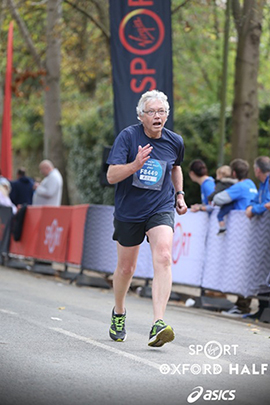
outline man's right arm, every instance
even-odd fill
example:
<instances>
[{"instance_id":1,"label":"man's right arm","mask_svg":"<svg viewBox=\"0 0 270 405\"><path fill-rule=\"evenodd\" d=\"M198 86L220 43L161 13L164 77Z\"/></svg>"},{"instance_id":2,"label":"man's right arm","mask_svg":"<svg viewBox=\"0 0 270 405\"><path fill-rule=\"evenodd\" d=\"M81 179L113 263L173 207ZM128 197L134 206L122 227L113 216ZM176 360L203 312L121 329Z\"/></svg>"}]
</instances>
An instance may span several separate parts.
<instances>
[{"instance_id":1,"label":"man's right arm","mask_svg":"<svg viewBox=\"0 0 270 405\"><path fill-rule=\"evenodd\" d=\"M135 161L130 163L121 165L110 165L107 172L107 179L110 185L111 184L115 184L120 182L130 176L137 171L135 165Z\"/></svg>"},{"instance_id":2,"label":"man's right arm","mask_svg":"<svg viewBox=\"0 0 270 405\"><path fill-rule=\"evenodd\" d=\"M108 170L107 175L107 179L110 184L114 184L118 183L132 175L141 168L142 168L145 162L150 158L150 154L153 148L150 144L145 145L144 147L138 146L138 152L134 161L130 163L124 164L110 164Z\"/></svg>"},{"instance_id":3,"label":"man's right arm","mask_svg":"<svg viewBox=\"0 0 270 405\"><path fill-rule=\"evenodd\" d=\"M213 199L214 204L220 206L230 203L233 201L232 199L226 190L225 190L221 192L216 194Z\"/></svg>"}]
</instances>

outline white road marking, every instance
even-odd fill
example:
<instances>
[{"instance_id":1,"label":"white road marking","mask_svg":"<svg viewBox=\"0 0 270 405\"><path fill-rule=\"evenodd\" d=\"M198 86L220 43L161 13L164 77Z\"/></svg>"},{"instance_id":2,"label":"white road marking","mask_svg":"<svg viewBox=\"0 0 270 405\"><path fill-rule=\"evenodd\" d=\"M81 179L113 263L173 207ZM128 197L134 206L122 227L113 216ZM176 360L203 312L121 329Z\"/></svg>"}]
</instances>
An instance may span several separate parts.
<instances>
[{"instance_id":1,"label":"white road marking","mask_svg":"<svg viewBox=\"0 0 270 405\"><path fill-rule=\"evenodd\" d=\"M150 361L140 357L120 350L99 342L87 337L81 336L69 331L65 330L61 328L56 328L50 327L49 329L62 334L76 339L92 345L121 356L137 362L137 363L144 364L153 368L160 370L160 364Z\"/></svg>"},{"instance_id":2,"label":"white road marking","mask_svg":"<svg viewBox=\"0 0 270 405\"><path fill-rule=\"evenodd\" d=\"M11 311L3 309L0 309L0 312L12 315L18 315L18 313Z\"/></svg>"},{"instance_id":3,"label":"white road marking","mask_svg":"<svg viewBox=\"0 0 270 405\"><path fill-rule=\"evenodd\" d=\"M92 345L93 346L98 347L102 349L127 358L138 363L146 365L155 369L160 370L160 364L156 363L130 353L125 352L110 346L102 343L90 338L76 334L67 330L60 328L49 327L48 329L52 330L56 332L84 342ZM0 309L0 312L5 313L10 315L14 315L18 316L19 314L15 312L3 309ZM60 321L60 318L51 317L52 320L56 320ZM121 345L121 343L118 344Z\"/></svg>"}]
</instances>

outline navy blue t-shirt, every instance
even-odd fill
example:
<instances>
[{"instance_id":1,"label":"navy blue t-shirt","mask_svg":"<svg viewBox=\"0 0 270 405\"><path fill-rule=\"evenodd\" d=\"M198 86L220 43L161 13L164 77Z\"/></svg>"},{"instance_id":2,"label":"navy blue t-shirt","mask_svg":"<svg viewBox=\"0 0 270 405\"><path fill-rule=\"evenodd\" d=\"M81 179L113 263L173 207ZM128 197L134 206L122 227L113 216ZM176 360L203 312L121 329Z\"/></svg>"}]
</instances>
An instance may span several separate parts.
<instances>
[{"instance_id":1,"label":"navy blue t-shirt","mask_svg":"<svg viewBox=\"0 0 270 405\"><path fill-rule=\"evenodd\" d=\"M138 152L139 145L143 147L148 144L153 147L150 158L140 170L133 175L116 184L115 197L115 210L114 214L116 218L121 221L134 222L142 222L158 212L163 212L174 211L174 188L171 179L171 174L173 166L177 166L183 161L184 153L184 144L181 136L165 128L162 129L162 136L157 139L149 138L144 132L142 123L125 128L117 137L114 143L107 161L108 165L121 165L133 162Z\"/></svg>"}]
</instances>

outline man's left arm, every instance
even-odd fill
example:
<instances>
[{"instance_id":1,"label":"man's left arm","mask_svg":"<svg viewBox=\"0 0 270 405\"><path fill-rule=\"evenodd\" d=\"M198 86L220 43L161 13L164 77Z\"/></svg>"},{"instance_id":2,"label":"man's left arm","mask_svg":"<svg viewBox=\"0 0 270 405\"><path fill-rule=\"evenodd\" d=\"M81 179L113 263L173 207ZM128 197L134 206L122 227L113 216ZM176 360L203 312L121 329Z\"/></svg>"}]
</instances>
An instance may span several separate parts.
<instances>
[{"instance_id":1,"label":"man's left arm","mask_svg":"<svg viewBox=\"0 0 270 405\"><path fill-rule=\"evenodd\" d=\"M270 192L269 185L268 183L266 190L263 194L262 202L260 203L259 204L259 199L260 189L259 192L251 202L249 206L246 209L246 213L247 217L251 219L254 215L261 215L268 209L265 206L266 203L270 202Z\"/></svg>"},{"instance_id":2,"label":"man's left arm","mask_svg":"<svg viewBox=\"0 0 270 405\"><path fill-rule=\"evenodd\" d=\"M182 170L180 166L173 166L172 170L172 174L171 176L173 184L175 189L175 193L180 192L178 191L183 191L183 177ZM178 193L176 197L176 210L179 215L184 215L187 211L187 206L185 202L184 195L185 194Z\"/></svg>"}]
</instances>

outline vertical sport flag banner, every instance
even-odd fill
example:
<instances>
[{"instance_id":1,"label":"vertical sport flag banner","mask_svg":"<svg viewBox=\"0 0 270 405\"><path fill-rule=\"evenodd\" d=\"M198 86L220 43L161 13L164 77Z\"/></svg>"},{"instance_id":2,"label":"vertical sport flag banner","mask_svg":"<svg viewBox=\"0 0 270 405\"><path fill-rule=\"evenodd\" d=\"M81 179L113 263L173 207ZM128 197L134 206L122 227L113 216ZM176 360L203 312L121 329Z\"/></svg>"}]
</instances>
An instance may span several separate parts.
<instances>
[{"instance_id":1,"label":"vertical sport flag banner","mask_svg":"<svg viewBox=\"0 0 270 405\"><path fill-rule=\"evenodd\" d=\"M173 110L172 67L171 22L171 0L110 0L111 51L112 61L114 100L115 137L124 128L130 125L138 123L136 108L139 99L145 91L156 89L162 91L167 95L170 106L170 113L166 125L169 129L173 129Z\"/></svg>"},{"instance_id":2,"label":"vertical sport flag banner","mask_svg":"<svg viewBox=\"0 0 270 405\"><path fill-rule=\"evenodd\" d=\"M8 179L12 179L12 149L11 140L12 136L11 121L11 109L12 87L12 70L13 48L13 23L11 20L9 27L8 37L7 54L7 60L5 82L5 94L4 99L3 118L2 123L1 146L1 159L0 157L2 175Z\"/></svg>"}]
</instances>

